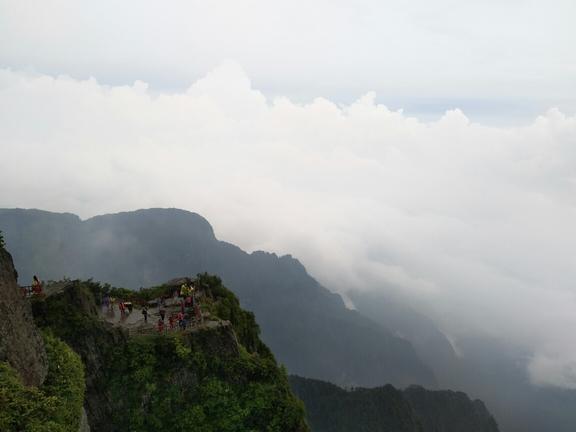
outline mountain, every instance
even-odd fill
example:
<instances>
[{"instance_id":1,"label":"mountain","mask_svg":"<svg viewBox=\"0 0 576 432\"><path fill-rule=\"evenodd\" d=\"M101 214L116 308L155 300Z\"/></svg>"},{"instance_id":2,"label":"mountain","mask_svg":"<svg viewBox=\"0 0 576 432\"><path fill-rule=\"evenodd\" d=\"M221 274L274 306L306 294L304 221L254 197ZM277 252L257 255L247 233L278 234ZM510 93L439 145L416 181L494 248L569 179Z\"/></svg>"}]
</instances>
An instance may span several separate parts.
<instances>
[{"instance_id":1,"label":"mountain","mask_svg":"<svg viewBox=\"0 0 576 432\"><path fill-rule=\"evenodd\" d=\"M289 256L280 257L266 252L246 253L236 246L216 239L209 223L197 214L175 209L151 209L96 217L83 221L71 214L58 214L35 210L3 209L0 213L0 230L4 231L6 242L11 249L23 280L29 280L34 273L45 279L78 278L82 279L93 278L119 286L133 288L156 285L177 275L207 272L220 275L225 284L238 296L243 307L254 312L262 330L262 339L291 373L325 380L348 386L375 386L390 383L401 388L415 383L430 387L437 385L434 374L421 360L410 343L355 311L347 309L340 297L324 288L308 274L300 262Z\"/></svg>"},{"instance_id":2,"label":"mountain","mask_svg":"<svg viewBox=\"0 0 576 432\"><path fill-rule=\"evenodd\" d=\"M307 432L303 406L292 394L284 370L278 366L271 352L258 338L258 327L252 314L241 309L238 301L216 276L199 275L197 297L205 314L205 322L191 329L157 333L151 324L147 328L141 317L138 326L128 325L126 321L115 321L100 311L95 299L106 293L117 294L108 287L96 283L75 281L48 287L46 295L25 299L16 283L15 272L9 254L0 248L0 308L4 311L25 311L24 321L12 314L0 315L0 334L3 347L0 363L0 429L4 432L38 431L51 432L113 432L120 431L147 432L160 430L221 432L266 431ZM171 292L171 287L159 287L153 290L136 293L134 299L142 300L148 295ZM11 321L19 328L10 328ZM23 351L27 355L21 363Z\"/></svg>"},{"instance_id":3,"label":"mountain","mask_svg":"<svg viewBox=\"0 0 576 432\"><path fill-rule=\"evenodd\" d=\"M395 334L411 342L420 358L433 370L438 381L443 388L457 388L461 382L460 378L462 365L450 341L437 327L433 320L411 308L408 304L390 295L385 294L383 289L365 292L351 291L347 293L355 307L361 314L384 326Z\"/></svg>"},{"instance_id":4,"label":"mountain","mask_svg":"<svg viewBox=\"0 0 576 432\"><path fill-rule=\"evenodd\" d=\"M526 350L516 346L510 340L475 336L470 336L456 341L460 356L460 372L458 376L458 387L487 402L505 432L536 432L547 430L558 432L572 432L576 424L576 391L569 389L535 386L529 376L527 366L531 355Z\"/></svg>"},{"instance_id":5,"label":"mountain","mask_svg":"<svg viewBox=\"0 0 576 432\"><path fill-rule=\"evenodd\" d=\"M457 432L461 431L472 432L498 432L498 425L481 400L471 400L465 393L446 390L440 391L431 391L418 386L412 386L403 391L404 395L422 422L424 431L445 432Z\"/></svg>"},{"instance_id":6,"label":"mountain","mask_svg":"<svg viewBox=\"0 0 576 432\"><path fill-rule=\"evenodd\" d=\"M576 423L576 390L534 386L531 382L527 372L527 362L530 357L530 353L516 346L510 341L471 335L454 340L459 350L457 356L451 343L431 319L416 312L403 302L388 295L383 294L381 289L368 292L352 292L348 294L358 311L364 315L385 326L395 334L400 335L410 341L418 354L426 364L431 366L438 380L440 387L463 391L473 397L482 399L490 408L491 413L495 416L502 431L511 432L539 432L545 430L560 432L572 432Z\"/></svg>"},{"instance_id":7,"label":"mountain","mask_svg":"<svg viewBox=\"0 0 576 432\"><path fill-rule=\"evenodd\" d=\"M498 432L498 425L480 400L471 401L464 393L449 391L430 391L418 386L412 386L403 391L396 389L390 385L370 389L360 388L346 390L332 384L316 380L291 376L290 381L293 391L306 403L308 420L313 432L385 432L389 431L406 432Z\"/></svg>"}]
</instances>

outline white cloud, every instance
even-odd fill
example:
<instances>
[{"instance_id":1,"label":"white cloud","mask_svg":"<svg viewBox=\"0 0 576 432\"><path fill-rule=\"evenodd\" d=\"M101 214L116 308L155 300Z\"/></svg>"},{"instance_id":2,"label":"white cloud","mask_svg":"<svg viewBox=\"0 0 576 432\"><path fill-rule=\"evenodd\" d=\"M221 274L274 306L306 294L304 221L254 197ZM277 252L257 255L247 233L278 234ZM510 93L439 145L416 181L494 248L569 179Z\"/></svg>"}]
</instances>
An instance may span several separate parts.
<instances>
[{"instance_id":1,"label":"white cloud","mask_svg":"<svg viewBox=\"0 0 576 432\"><path fill-rule=\"evenodd\" d=\"M358 94L374 89L389 104L410 108L411 112L438 112L465 104L475 114L506 122L554 105L572 113L576 111L576 52L573 48L576 32L573 19L576 14L576 3L571 0L514 0L500 1L412 0L408 2L385 1L271 0L154 1L150 0L99 1L75 0L0 0L0 66L52 74L66 74L79 79L95 76L100 82L113 85L128 84L139 78L149 82L152 88L180 90L212 69L224 59L232 58L244 65L259 88L272 95L285 95L305 101L320 94L337 101L349 101Z\"/></svg>"},{"instance_id":2,"label":"white cloud","mask_svg":"<svg viewBox=\"0 0 576 432\"><path fill-rule=\"evenodd\" d=\"M530 370L537 382L576 386L570 367L576 355L576 228L576 119L553 109L524 127L508 128L487 127L470 121L460 110L449 111L436 122L423 122L376 104L372 93L347 106L319 98L307 104L297 104L284 97L272 100L250 87L250 81L239 66L229 61L180 93L152 92L143 81L129 86L105 86L92 79L86 81L0 70L0 207L32 207L90 215L155 206L175 206L199 212L211 221L220 237L250 250L263 249L296 255L326 285L341 292L349 288L374 289L393 286L414 305L436 318L452 337L471 330L506 336L536 352Z\"/></svg>"}]
</instances>

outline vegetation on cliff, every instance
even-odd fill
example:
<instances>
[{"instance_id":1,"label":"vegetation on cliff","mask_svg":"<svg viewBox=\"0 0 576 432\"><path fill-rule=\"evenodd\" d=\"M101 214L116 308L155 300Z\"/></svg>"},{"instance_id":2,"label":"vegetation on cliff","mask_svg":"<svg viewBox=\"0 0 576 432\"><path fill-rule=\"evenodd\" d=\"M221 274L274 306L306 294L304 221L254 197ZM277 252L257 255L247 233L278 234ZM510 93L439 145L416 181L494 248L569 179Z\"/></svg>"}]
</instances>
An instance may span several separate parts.
<instances>
[{"instance_id":1,"label":"vegetation on cliff","mask_svg":"<svg viewBox=\"0 0 576 432\"><path fill-rule=\"evenodd\" d=\"M403 397L402 392L389 385L373 389L356 389L349 391L341 388L333 384L317 380L291 376L290 383L297 396L303 400L306 405L308 421L313 432L355 432L359 431L382 432L394 431L399 432L428 432L423 429L421 424L407 400Z\"/></svg>"},{"instance_id":2,"label":"vegetation on cliff","mask_svg":"<svg viewBox=\"0 0 576 432\"><path fill-rule=\"evenodd\" d=\"M463 392L445 391L430 391L418 386L412 386L404 390L399 390L389 385L370 389L360 388L346 390L332 384L321 381L293 376L289 380L294 391L306 404L308 419L312 432L356 432L361 430L373 432L385 432L389 431L408 432L498 432L498 425L480 400L471 401Z\"/></svg>"},{"instance_id":3,"label":"vegetation on cliff","mask_svg":"<svg viewBox=\"0 0 576 432\"><path fill-rule=\"evenodd\" d=\"M404 396L410 403L416 413L421 420L425 431L454 432L464 431L469 432L498 432L499 428L495 420L489 412L483 402L479 400L471 400L465 393L447 390L437 391L430 391L418 386L411 386L403 391Z\"/></svg>"},{"instance_id":4,"label":"vegetation on cliff","mask_svg":"<svg viewBox=\"0 0 576 432\"><path fill-rule=\"evenodd\" d=\"M7 362L0 362L0 430L8 432L12 431L41 432L77 432L80 424L81 412L84 400L85 385L84 370L79 356L75 353L63 342L48 332L44 332L44 339L49 365L48 375L43 385L39 387L25 386L17 372Z\"/></svg>"},{"instance_id":5,"label":"vegetation on cliff","mask_svg":"<svg viewBox=\"0 0 576 432\"><path fill-rule=\"evenodd\" d=\"M87 395L86 406L91 426L98 431L128 430L136 432L151 431L165 428L175 431L193 430L203 432L268 431L272 432L307 431L302 404L291 392L284 369L278 366L273 356L258 337L259 329L252 314L241 309L236 297L223 286L219 278L204 274L198 279L205 291L203 306L215 317L222 318L222 325L212 328L199 329L192 333L178 333L129 336L99 319L95 299L113 288L92 282L72 281L62 292L35 303L33 308L36 321L42 328L48 328L71 345L84 361L87 373ZM147 296L150 292L143 290L133 296ZM156 291L161 293L163 288L157 286Z\"/></svg>"}]
</instances>

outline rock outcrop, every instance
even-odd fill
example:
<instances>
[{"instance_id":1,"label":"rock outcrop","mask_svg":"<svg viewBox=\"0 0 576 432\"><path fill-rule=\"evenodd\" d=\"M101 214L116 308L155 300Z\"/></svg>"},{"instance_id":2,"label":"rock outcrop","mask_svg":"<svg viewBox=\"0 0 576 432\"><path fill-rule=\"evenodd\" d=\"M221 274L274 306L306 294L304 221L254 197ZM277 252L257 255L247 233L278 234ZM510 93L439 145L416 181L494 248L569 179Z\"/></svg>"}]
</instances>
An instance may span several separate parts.
<instances>
[{"instance_id":1,"label":"rock outcrop","mask_svg":"<svg viewBox=\"0 0 576 432\"><path fill-rule=\"evenodd\" d=\"M17 283L17 276L11 256L4 248L0 247L0 361L6 361L18 372L24 384L31 386L38 386L43 383L48 371L48 362L42 337L33 320L29 304L23 297L22 292Z\"/></svg>"},{"instance_id":2,"label":"rock outcrop","mask_svg":"<svg viewBox=\"0 0 576 432\"><path fill-rule=\"evenodd\" d=\"M370 389L360 388L346 390L326 382L292 376L290 382L293 390L306 404L308 420L313 432L355 432L360 430L372 432L386 432L391 430L401 432L498 432L499 430L495 420L480 400L471 400L465 393L450 391L431 391L418 386L412 386L405 390L399 390L389 385Z\"/></svg>"},{"instance_id":3,"label":"rock outcrop","mask_svg":"<svg viewBox=\"0 0 576 432\"><path fill-rule=\"evenodd\" d=\"M93 431L114 432L121 430L146 431L163 429L172 430L211 430L223 432L245 430L280 430L288 432L307 432L302 403L291 393L284 370L278 366L269 350L258 338L259 329L252 314L241 309L236 297L223 286L217 277L202 274L200 284L204 290L202 309L210 311L210 317L222 324L214 326L204 325L192 331L179 331L129 334L126 329L103 320L94 298L101 298L103 287L97 283L74 281L44 301L34 303L34 317L38 326L48 330L71 346L83 361L86 373L86 392L85 407L89 425ZM136 308L133 313L141 314Z\"/></svg>"}]
</instances>

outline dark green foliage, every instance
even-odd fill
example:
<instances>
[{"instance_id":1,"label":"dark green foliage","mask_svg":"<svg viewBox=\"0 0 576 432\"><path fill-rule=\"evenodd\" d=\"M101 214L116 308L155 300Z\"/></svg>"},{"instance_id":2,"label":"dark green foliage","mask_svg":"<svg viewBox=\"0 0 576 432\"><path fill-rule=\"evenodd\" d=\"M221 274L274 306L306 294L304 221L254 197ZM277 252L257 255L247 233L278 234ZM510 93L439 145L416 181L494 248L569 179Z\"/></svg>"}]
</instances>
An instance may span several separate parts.
<instances>
[{"instance_id":1,"label":"dark green foliage","mask_svg":"<svg viewBox=\"0 0 576 432\"><path fill-rule=\"evenodd\" d=\"M291 376L290 383L295 393L306 405L308 421L313 432L425 432L410 405L405 399L400 391L389 385L373 389L355 389L348 391L327 382Z\"/></svg>"},{"instance_id":2,"label":"dark green foliage","mask_svg":"<svg viewBox=\"0 0 576 432\"><path fill-rule=\"evenodd\" d=\"M0 248L5 248L5 243L4 238L1 230L0 233Z\"/></svg>"},{"instance_id":3,"label":"dark green foliage","mask_svg":"<svg viewBox=\"0 0 576 432\"><path fill-rule=\"evenodd\" d=\"M220 432L235 431L306 431L303 404L291 394L285 371L278 367L272 355L258 339L258 328L252 314L242 311L237 300L214 276L202 275L198 278L204 285L203 305L212 309L214 315L226 317L232 323L184 334L156 335L127 337L121 330L112 328L98 318L94 297L104 289L113 289L91 282L73 282L61 293L34 304L35 319L40 326L50 328L72 346L82 357L88 372L88 415L94 430L105 431L128 430L134 432L159 430ZM239 330L243 336L236 338L235 329ZM252 347L243 346L243 340Z\"/></svg>"},{"instance_id":4,"label":"dark green foliage","mask_svg":"<svg viewBox=\"0 0 576 432\"><path fill-rule=\"evenodd\" d=\"M272 357L271 353L264 343L259 338L260 330L253 313L242 309L237 297L231 291L224 287L219 277L205 273L197 275L197 283L201 290L205 291L205 298L202 305L214 316L230 322L234 329L240 343L250 352L257 352L265 357Z\"/></svg>"},{"instance_id":5,"label":"dark green foliage","mask_svg":"<svg viewBox=\"0 0 576 432\"><path fill-rule=\"evenodd\" d=\"M136 291L136 290L118 287L114 287L109 284L101 284L90 279L83 282L92 292L97 302L100 303L104 296L108 295L112 297L134 302L138 304L142 304L150 300L158 298L162 296L170 294L170 288L163 285L149 288L142 288Z\"/></svg>"},{"instance_id":6,"label":"dark green foliage","mask_svg":"<svg viewBox=\"0 0 576 432\"><path fill-rule=\"evenodd\" d=\"M82 406L84 401L85 388L84 369L80 357L63 342L49 333L46 333L44 339L49 362L49 371L46 379L42 387L43 391L47 394L56 396L57 404L57 410L51 418L51 420L66 426L64 430L77 431L80 423Z\"/></svg>"},{"instance_id":7,"label":"dark green foliage","mask_svg":"<svg viewBox=\"0 0 576 432\"><path fill-rule=\"evenodd\" d=\"M103 325L96 319L97 307L90 287L91 282L70 281L66 289L60 294L51 296L47 299L37 298L32 298L32 308L35 321L40 328L49 328L58 336L75 348L89 335L91 336Z\"/></svg>"},{"instance_id":8,"label":"dark green foliage","mask_svg":"<svg viewBox=\"0 0 576 432\"><path fill-rule=\"evenodd\" d=\"M149 336L130 339L124 351L119 351L113 362L114 373L109 382L111 396L117 407L113 414L114 424L122 429L134 431L149 431L160 428L177 431L193 430L210 432L245 431L290 431L303 430L303 406L290 394L285 376L272 360L228 346L233 342L225 327L217 330L205 331L197 335Z\"/></svg>"},{"instance_id":9,"label":"dark green foliage","mask_svg":"<svg viewBox=\"0 0 576 432\"><path fill-rule=\"evenodd\" d=\"M73 352L67 345L49 333L45 333L44 337L49 363L49 370L45 383L39 388L24 386L16 372L6 363L0 361L0 431L5 432L77 432L80 424L85 388L83 365L78 355Z\"/></svg>"},{"instance_id":10,"label":"dark green foliage","mask_svg":"<svg viewBox=\"0 0 576 432\"><path fill-rule=\"evenodd\" d=\"M305 402L310 426L314 432L382 432L397 431L446 432L499 432L496 423L481 401L471 401L464 393L448 391L431 391L420 387L414 386L402 391L389 385L370 389L358 388L350 390L345 390L332 384L320 381L291 376L290 383L296 395Z\"/></svg>"},{"instance_id":11,"label":"dark green foliage","mask_svg":"<svg viewBox=\"0 0 576 432\"><path fill-rule=\"evenodd\" d=\"M411 386L403 392L405 396L412 406L422 422L427 431L443 431L490 432L498 432L498 425L480 400L471 401L465 393L450 391L430 391L418 386Z\"/></svg>"}]
</instances>

